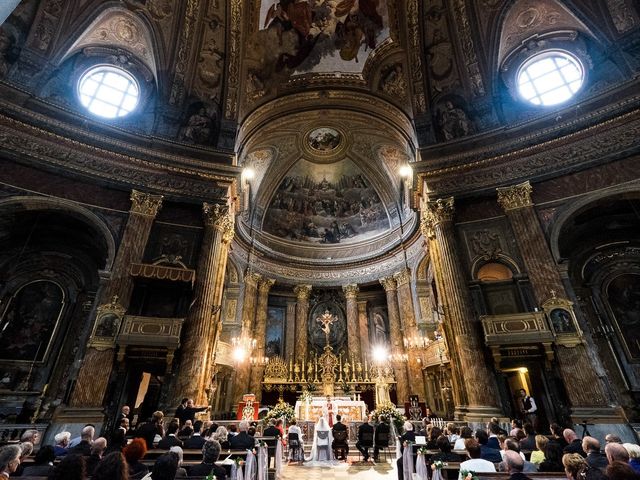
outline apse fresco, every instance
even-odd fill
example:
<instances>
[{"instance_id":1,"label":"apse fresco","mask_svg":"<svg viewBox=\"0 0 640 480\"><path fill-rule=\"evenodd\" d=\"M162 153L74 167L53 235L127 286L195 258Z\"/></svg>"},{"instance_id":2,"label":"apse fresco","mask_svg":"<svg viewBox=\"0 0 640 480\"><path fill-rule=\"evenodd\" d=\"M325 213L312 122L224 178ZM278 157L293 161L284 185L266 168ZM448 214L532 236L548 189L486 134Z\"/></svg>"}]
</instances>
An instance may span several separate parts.
<instances>
[{"instance_id":1,"label":"apse fresco","mask_svg":"<svg viewBox=\"0 0 640 480\"><path fill-rule=\"evenodd\" d=\"M282 181L272 198L263 221L263 228L266 232L285 239L301 242L317 244L345 244L362 241L375 236L389 229L389 222L386 211L377 193L363 173L352 161L347 159L333 164L315 164L301 159Z\"/></svg>"},{"instance_id":2,"label":"apse fresco","mask_svg":"<svg viewBox=\"0 0 640 480\"><path fill-rule=\"evenodd\" d=\"M287 71L293 74L299 74L313 72L341 72L360 73L368 56L389 34L387 0L262 0L257 45L264 45L264 64L273 63L276 72Z\"/></svg>"}]
</instances>

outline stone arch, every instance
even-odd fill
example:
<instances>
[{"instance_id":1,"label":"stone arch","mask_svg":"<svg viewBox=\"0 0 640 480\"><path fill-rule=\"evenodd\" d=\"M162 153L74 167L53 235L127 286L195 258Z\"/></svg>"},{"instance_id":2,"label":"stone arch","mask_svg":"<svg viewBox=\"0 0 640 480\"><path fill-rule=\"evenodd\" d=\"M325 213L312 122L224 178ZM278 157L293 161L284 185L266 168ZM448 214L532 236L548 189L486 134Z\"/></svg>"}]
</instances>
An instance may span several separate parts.
<instances>
[{"instance_id":1,"label":"stone arch","mask_svg":"<svg viewBox=\"0 0 640 480\"><path fill-rule=\"evenodd\" d=\"M49 211L57 211L68 214L92 227L97 233L101 235L105 243L107 250L107 256L105 260L105 270L110 271L114 261L116 253L116 243L112 233L104 221L97 215L87 208L76 203L65 199L35 196L16 196L0 200L0 214L4 212L34 211L38 210Z\"/></svg>"}]
</instances>

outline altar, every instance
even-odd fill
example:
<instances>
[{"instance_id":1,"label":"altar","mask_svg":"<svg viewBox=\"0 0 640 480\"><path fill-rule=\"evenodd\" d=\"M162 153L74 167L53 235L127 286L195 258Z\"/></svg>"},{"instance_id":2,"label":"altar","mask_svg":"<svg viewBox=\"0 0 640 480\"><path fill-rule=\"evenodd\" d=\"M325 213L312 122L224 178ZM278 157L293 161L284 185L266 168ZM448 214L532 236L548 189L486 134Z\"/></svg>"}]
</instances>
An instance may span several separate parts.
<instances>
[{"instance_id":1,"label":"altar","mask_svg":"<svg viewBox=\"0 0 640 480\"><path fill-rule=\"evenodd\" d=\"M367 407L364 401L358 400L353 400L348 397L333 397L332 402L334 407L333 414L341 416L344 423L361 422L366 421L366 415ZM323 414L326 409L326 397L313 397L309 400L304 401L298 400L295 405L295 412L296 418L302 421L310 421L315 423Z\"/></svg>"}]
</instances>

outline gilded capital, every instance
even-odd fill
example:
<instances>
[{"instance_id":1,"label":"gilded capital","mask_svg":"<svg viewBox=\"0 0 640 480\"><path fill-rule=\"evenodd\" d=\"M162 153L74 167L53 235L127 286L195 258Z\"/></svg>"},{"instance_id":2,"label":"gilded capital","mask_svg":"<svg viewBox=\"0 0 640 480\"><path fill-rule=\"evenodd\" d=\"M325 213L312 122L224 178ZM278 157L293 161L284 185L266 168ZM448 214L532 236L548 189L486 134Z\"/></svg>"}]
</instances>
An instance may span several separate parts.
<instances>
[{"instance_id":1,"label":"gilded capital","mask_svg":"<svg viewBox=\"0 0 640 480\"><path fill-rule=\"evenodd\" d=\"M234 227L235 221L234 216L227 205L203 203L203 216L205 225L216 229L221 233L223 242L230 243L234 236Z\"/></svg>"},{"instance_id":2,"label":"gilded capital","mask_svg":"<svg viewBox=\"0 0 640 480\"><path fill-rule=\"evenodd\" d=\"M264 294L269 292L269 291L274 284L275 283L275 279L266 278L262 280L261 280L258 288L260 293Z\"/></svg>"},{"instance_id":3,"label":"gilded capital","mask_svg":"<svg viewBox=\"0 0 640 480\"><path fill-rule=\"evenodd\" d=\"M529 181L528 181L509 187L503 187L497 188L498 200L499 205L506 211L532 206L533 204L531 197L532 187Z\"/></svg>"},{"instance_id":4,"label":"gilded capital","mask_svg":"<svg viewBox=\"0 0 640 480\"><path fill-rule=\"evenodd\" d=\"M130 212L152 217L156 216L162 205L163 197L162 195L155 195L142 192L136 190L132 190L130 198L132 202Z\"/></svg>"},{"instance_id":5,"label":"gilded capital","mask_svg":"<svg viewBox=\"0 0 640 480\"><path fill-rule=\"evenodd\" d=\"M395 290L397 289L397 285L396 280L392 277L384 277L386 278L381 278L379 281L383 287L385 291Z\"/></svg>"},{"instance_id":6,"label":"gilded capital","mask_svg":"<svg viewBox=\"0 0 640 480\"><path fill-rule=\"evenodd\" d=\"M245 284L249 284L255 287L258 283L262 277L259 273L253 272L247 272L244 277L244 282Z\"/></svg>"},{"instance_id":7,"label":"gilded capital","mask_svg":"<svg viewBox=\"0 0 640 480\"><path fill-rule=\"evenodd\" d=\"M410 269L406 268L401 271L394 274L393 276L396 281L396 283L398 287L402 285L404 285L410 283L411 279L411 274Z\"/></svg>"},{"instance_id":8,"label":"gilded capital","mask_svg":"<svg viewBox=\"0 0 640 480\"><path fill-rule=\"evenodd\" d=\"M423 211L422 216L420 223L420 228L422 235L426 238L431 239L435 238L435 228L433 217L428 211Z\"/></svg>"},{"instance_id":9,"label":"gilded capital","mask_svg":"<svg viewBox=\"0 0 640 480\"><path fill-rule=\"evenodd\" d=\"M425 217L429 219L433 227L441 223L453 221L453 217L455 210L453 197L449 197L444 199L439 199L427 203L427 209Z\"/></svg>"},{"instance_id":10,"label":"gilded capital","mask_svg":"<svg viewBox=\"0 0 640 480\"><path fill-rule=\"evenodd\" d=\"M309 299L312 288L312 286L310 285L299 285L294 288L294 293L296 294L298 302L299 301L304 301Z\"/></svg>"},{"instance_id":11,"label":"gilded capital","mask_svg":"<svg viewBox=\"0 0 640 480\"><path fill-rule=\"evenodd\" d=\"M359 288L357 284L348 284L350 285L345 285L342 287L343 291L345 294L346 299L357 299L357 295L359 291Z\"/></svg>"}]
</instances>

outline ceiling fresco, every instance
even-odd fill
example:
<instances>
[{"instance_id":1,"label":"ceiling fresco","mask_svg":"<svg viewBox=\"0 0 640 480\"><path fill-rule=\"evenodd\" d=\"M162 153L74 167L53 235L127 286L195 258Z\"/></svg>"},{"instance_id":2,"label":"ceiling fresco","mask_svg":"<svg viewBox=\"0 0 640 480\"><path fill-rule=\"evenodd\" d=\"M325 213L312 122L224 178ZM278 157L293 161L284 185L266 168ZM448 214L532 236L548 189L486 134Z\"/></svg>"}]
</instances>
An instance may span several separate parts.
<instances>
[{"instance_id":1,"label":"ceiling fresco","mask_svg":"<svg viewBox=\"0 0 640 480\"><path fill-rule=\"evenodd\" d=\"M370 53L389 36L387 0L263 0L260 5L260 15L258 28L254 35L253 50L249 54L261 65L251 72L252 78L266 86L275 79L285 79L292 75L311 73L341 72L348 73L361 73Z\"/></svg>"},{"instance_id":2,"label":"ceiling fresco","mask_svg":"<svg viewBox=\"0 0 640 480\"><path fill-rule=\"evenodd\" d=\"M360 168L347 158L329 165L313 163L305 160L298 161L281 182L270 202L263 221L263 231L284 239L313 244L348 244L370 239L388 230L390 225L386 210L377 193Z\"/></svg>"}]
</instances>

